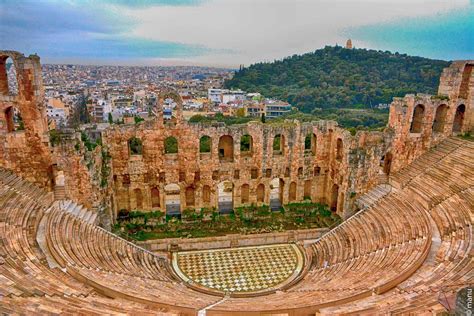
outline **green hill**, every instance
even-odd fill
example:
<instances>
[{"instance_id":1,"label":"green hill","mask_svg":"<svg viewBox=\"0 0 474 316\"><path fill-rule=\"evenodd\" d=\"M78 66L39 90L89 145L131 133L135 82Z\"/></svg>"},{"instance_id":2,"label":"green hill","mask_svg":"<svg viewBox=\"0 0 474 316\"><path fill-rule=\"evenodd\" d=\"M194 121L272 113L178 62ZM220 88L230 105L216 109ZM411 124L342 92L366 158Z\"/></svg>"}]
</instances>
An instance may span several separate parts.
<instances>
[{"instance_id":1,"label":"green hill","mask_svg":"<svg viewBox=\"0 0 474 316\"><path fill-rule=\"evenodd\" d=\"M402 96L408 93L427 93L436 94L442 69L448 66L450 62L410 56L403 54L363 49L346 49L339 46L333 47L327 47L302 55L296 55L269 63L259 63L243 68L236 72L233 78L225 82L226 88L238 88L248 91L257 91L266 96L286 100L303 112L310 113L316 108L328 109L333 108L370 108L382 103L390 103L393 97Z\"/></svg>"}]
</instances>

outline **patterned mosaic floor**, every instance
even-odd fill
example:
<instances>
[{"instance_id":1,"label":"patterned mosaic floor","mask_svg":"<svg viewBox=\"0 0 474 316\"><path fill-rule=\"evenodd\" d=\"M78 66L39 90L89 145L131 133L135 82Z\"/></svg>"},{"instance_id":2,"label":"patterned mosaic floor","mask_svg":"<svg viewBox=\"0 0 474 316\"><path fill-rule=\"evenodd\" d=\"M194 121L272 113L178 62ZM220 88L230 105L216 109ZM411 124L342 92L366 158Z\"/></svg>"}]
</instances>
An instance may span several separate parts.
<instances>
[{"instance_id":1,"label":"patterned mosaic floor","mask_svg":"<svg viewBox=\"0 0 474 316\"><path fill-rule=\"evenodd\" d=\"M265 246L233 248L199 251L178 252L173 254L173 268L182 279L195 287L222 293L239 293L252 294L276 289L296 278L302 270L304 262L303 255L297 246L292 244L282 244Z\"/></svg>"}]
</instances>

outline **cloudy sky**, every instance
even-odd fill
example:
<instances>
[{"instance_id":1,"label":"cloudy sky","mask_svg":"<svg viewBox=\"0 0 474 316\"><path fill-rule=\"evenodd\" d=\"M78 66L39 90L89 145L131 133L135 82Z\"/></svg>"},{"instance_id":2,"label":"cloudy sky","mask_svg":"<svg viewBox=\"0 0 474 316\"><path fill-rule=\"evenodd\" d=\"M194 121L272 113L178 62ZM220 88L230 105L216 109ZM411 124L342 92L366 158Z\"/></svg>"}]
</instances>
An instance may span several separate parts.
<instances>
[{"instance_id":1,"label":"cloudy sky","mask_svg":"<svg viewBox=\"0 0 474 316\"><path fill-rule=\"evenodd\" d=\"M18 50L26 54L38 53L44 63L64 63L148 65L163 64L190 64L224 66L236 66L261 61L270 61L294 54L309 52L327 45L343 44L350 37L356 47L372 48L446 60L461 59L474 59L474 0L154 0L30 0L0 0L0 49Z\"/></svg>"}]
</instances>

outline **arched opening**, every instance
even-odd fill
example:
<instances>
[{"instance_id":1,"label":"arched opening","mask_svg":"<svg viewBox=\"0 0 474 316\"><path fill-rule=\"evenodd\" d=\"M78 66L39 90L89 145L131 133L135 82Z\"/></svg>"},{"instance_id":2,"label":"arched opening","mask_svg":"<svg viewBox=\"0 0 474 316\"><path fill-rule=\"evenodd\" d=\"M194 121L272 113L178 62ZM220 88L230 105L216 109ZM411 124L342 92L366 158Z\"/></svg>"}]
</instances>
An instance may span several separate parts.
<instances>
[{"instance_id":1,"label":"arched opening","mask_svg":"<svg viewBox=\"0 0 474 316\"><path fill-rule=\"evenodd\" d=\"M257 202L262 203L264 202L265 192L265 188L264 184L260 183L257 187Z\"/></svg>"},{"instance_id":2,"label":"arched opening","mask_svg":"<svg viewBox=\"0 0 474 316\"><path fill-rule=\"evenodd\" d=\"M457 107L453 123L453 132L457 133L462 131L463 124L465 115L465 109L466 109L464 104L462 104Z\"/></svg>"},{"instance_id":3,"label":"arched opening","mask_svg":"<svg viewBox=\"0 0 474 316\"><path fill-rule=\"evenodd\" d=\"M304 200L312 200L312 184L311 180L306 180L304 183Z\"/></svg>"},{"instance_id":4,"label":"arched opening","mask_svg":"<svg viewBox=\"0 0 474 316\"><path fill-rule=\"evenodd\" d=\"M9 132L20 131L25 129L24 123L20 112L16 107L11 106L7 108L6 109L4 113L4 114L6 122L7 131Z\"/></svg>"},{"instance_id":5,"label":"arched opening","mask_svg":"<svg viewBox=\"0 0 474 316\"><path fill-rule=\"evenodd\" d=\"M208 185L204 185L203 187L202 196L203 203L206 205L210 204L211 200L211 191L209 186Z\"/></svg>"},{"instance_id":6,"label":"arched opening","mask_svg":"<svg viewBox=\"0 0 474 316\"><path fill-rule=\"evenodd\" d=\"M151 199L152 207L160 207L160 194L158 188L154 187L151 190Z\"/></svg>"},{"instance_id":7,"label":"arched opening","mask_svg":"<svg viewBox=\"0 0 474 316\"><path fill-rule=\"evenodd\" d=\"M224 161L228 162L233 161L233 138L229 135L224 135L220 137L218 147L219 157L220 161Z\"/></svg>"},{"instance_id":8,"label":"arched opening","mask_svg":"<svg viewBox=\"0 0 474 316\"><path fill-rule=\"evenodd\" d=\"M410 132L413 133L421 133L422 129L422 128L425 109L424 105L418 104L415 108L413 112L413 116L411 124Z\"/></svg>"},{"instance_id":9,"label":"arched opening","mask_svg":"<svg viewBox=\"0 0 474 316\"><path fill-rule=\"evenodd\" d=\"M299 177L303 176L303 167L299 167L297 170L297 174Z\"/></svg>"},{"instance_id":10,"label":"arched opening","mask_svg":"<svg viewBox=\"0 0 474 316\"><path fill-rule=\"evenodd\" d=\"M143 146L141 140L135 137L132 137L128 142L129 147L129 151L130 155L142 155Z\"/></svg>"},{"instance_id":11,"label":"arched opening","mask_svg":"<svg viewBox=\"0 0 474 316\"><path fill-rule=\"evenodd\" d=\"M295 182L291 182L289 188L289 201L292 202L296 201L297 187L296 183Z\"/></svg>"},{"instance_id":12,"label":"arched opening","mask_svg":"<svg viewBox=\"0 0 474 316\"><path fill-rule=\"evenodd\" d=\"M436 111L435 117L432 128L434 132L442 133L444 130L448 108L447 105L443 104L439 106L438 107Z\"/></svg>"},{"instance_id":13,"label":"arched opening","mask_svg":"<svg viewBox=\"0 0 474 316\"><path fill-rule=\"evenodd\" d=\"M392 154L389 152L384 156L383 161L383 173L387 175L388 176L390 175L392 160Z\"/></svg>"},{"instance_id":14,"label":"arched opening","mask_svg":"<svg viewBox=\"0 0 474 316\"><path fill-rule=\"evenodd\" d=\"M316 153L316 141L317 139L315 134L313 133L309 133L311 134L307 134L304 141L304 145L305 151L306 153L310 153L313 155L317 154Z\"/></svg>"},{"instance_id":15,"label":"arched opening","mask_svg":"<svg viewBox=\"0 0 474 316\"><path fill-rule=\"evenodd\" d=\"M186 207L194 207L195 205L195 191L193 187L187 187L185 193Z\"/></svg>"},{"instance_id":16,"label":"arched opening","mask_svg":"<svg viewBox=\"0 0 474 316\"><path fill-rule=\"evenodd\" d=\"M282 155L284 154L285 140L284 136L280 134L277 134L274 138L272 146L274 155Z\"/></svg>"},{"instance_id":17,"label":"arched opening","mask_svg":"<svg viewBox=\"0 0 474 316\"><path fill-rule=\"evenodd\" d=\"M252 154L253 146L253 141L252 136L246 134L242 136L240 142L240 149L241 155L250 155Z\"/></svg>"},{"instance_id":18,"label":"arched opening","mask_svg":"<svg viewBox=\"0 0 474 316\"><path fill-rule=\"evenodd\" d=\"M336 184L335 183L332 187L331 196L331 203L330 207L332 211L337 211L338 200L339 190L339 186Z\"/></svg>"},{"instance_id":19,"label":"arched opening","mask_svg":"<svg viewBox=\"0 0 474 316\"><path fill-rule=\"evenodd\" d=\"M178 153L178 142L176 138L171 136L165 139L164 146L165 154L174 154Z\"/></svg>"},{"instance_id":20,"label":"arched opening","mask_svg":"<svg viewBox=\"0 0 474 316\"><path fill-rule=\"evenodd\" d=\"M18 95L19 90L18 89L18 82L17 71L14 63L11 57L4 57L0 62L0 93L3 95L7 95L14 96Z\"/></svg>"},{"instance_id":21,"label":"arched opening","mask_svg":"<svg viewBox=\"0 0 474 316\"><path fill-rule=\"evenodd\" d=\"M321 172L321 168L319 166L315 166L317 167L314 167L314 176L319 176Z\"/></svg>"},{"instance_id":22,"label":"arched opening","mask_svg":"<svg viewBox=\"0 0 474 316\"><path fill-rule=\"evenodd\" d=\"M270 208L275 211L280 210L281 206L282 206L283 196L284 182L282 179L278 178L274 178L270 183Z\"/></svg>"},{"instance_id":23,"label":"arched opening","mask_svg":"<svg viewBox=\"0 0 474 316\"><path fill-rule=\"evenodd\" d=\"M343 142L341 138L339 138L337 139L336 148L336 159L339 161L341 161L343 157Z\"/></svg>"},{"instance_id":24,"label":"arched opening","mask_svg":"<svg viewBox=\"0 0 474 316\"><path fill-rule=\"evenodd\" d=\"M139 209L143 209L143 197L141 189L137 188L135 190L134 188L134 193L136 204L136 208Z\"/></svg>"},{"instance_id":25,"label":"arched opening","mask_svg":"<svg viewBox=\"0 0 474 316\"><path fill-rule=\"evenodd\" d=\"M249 202L249 185L247 184L243 184L241 187L241 204L244 204Z\"/></svg>"},{"instance_id":26,"label":"arched opening","mask_svg":"<svg viewBox=\"0 0 474 316\"><path fill-rule=\"evenodd\" d=\"M256 168L251 168L251 179L257 179L258 177L258 169Z\"/></svg>"},{"instance_id":27,"label":"arched opening","mask_svg":"<svg viewBox=\"0 0 474 316\"><path fill-rule=\"evenodd\" d=\"M221 214L227 214L232 212L233 210L233 183L229 181L223 181L218 184L218 209Z\"/></svg>"},{"instance_id":28,"label":"arched opening","mask_svg":"<svg viewBox=\"0 0 474 316\"><path fill-rule=\"evenodd\" d=\"M165 204L166 214L172 216L180 216L181 212L180 199L180 189L178 185L176 184L169 184L164 187L165 193Z\"/></svg>"},{"instance_id":29,"label":"arched opening","mask_svg":"<svg viewBox=\"0 0 474 316\"><path fill-rule=\"evenodd\" d=\"M205 135L201 137L199 143L199 149L200 153L209 153L211 152L211 148L212 142L211 137Z\"/></svg>"}]
</instances>

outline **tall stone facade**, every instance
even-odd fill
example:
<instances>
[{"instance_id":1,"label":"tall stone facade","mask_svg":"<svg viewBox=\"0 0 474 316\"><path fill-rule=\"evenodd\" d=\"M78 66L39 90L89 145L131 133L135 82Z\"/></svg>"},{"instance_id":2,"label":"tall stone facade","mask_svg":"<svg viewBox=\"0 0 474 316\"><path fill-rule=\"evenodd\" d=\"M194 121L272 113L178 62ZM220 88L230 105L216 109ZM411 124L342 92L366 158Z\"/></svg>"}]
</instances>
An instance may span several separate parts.
<instances>
[{"instance_id":1,"label":"tall stone facade","mask_svg":"<svg viewBox=\"0 0 474 316\"><path fill-rule=\"evenodd\" d=\"M11 170L30 181L50 189L52 185L52 160L51 160L44 94L40 61L39 57L35 55L27 57L15 51L0 51L0 166ZM11 59L17 75L8 77L6 66L7 59ZM15 117L21 117L20 127L16 126ZM13 85L17 86L16 90L11 89Z\"/></svg>"},{"instance_id":2,"label":"tall stone facade","mask_svg":"<svg viewBox=\"0 0 474 316\"><path fill-rule=\"evenodd\" d=\"M387 182L389 174L402 168L445 137L472 131L474 107L473 101L474 77L471 61L455 62L443 72L438 95L408 95L403 98L395 98L391 105L388 127L382 132L360 131L353 135L332 121L302 123L298 121L273 122L227 126L219 124L210 125L190 124L183 119L181 98L173 91L163 91L160 96L154 119L135 124L111 126L102 132L102 144L91 151L85 148L78 133L74 131L63 131L60 143L53 148L49 142L39 60L37 56L25 57L18 52L4 51L0 53L0 166L12 170L27 179L49 189L54 189L57 198L69 198L98 211L105 218L113 221L120 209L161 210L170 214L177 214L187 209L215 208L225 213L234 206L267 204L276 209L282 204L306 200L326 203L343 217L349 217L355 210L355 198L381 182ZM13 58L18 78L18 95L10 95L5 62L8 57ZM170 120L164 121L162 103L168 97L176 100L175 116ZM24 126L22 130L15 130L12 107L21 113Z\"/></svg>"},{"instance_id":3,"label":"tall stone facade","mask_svg":"<svg viewBox=\"0 0 474 316\"><path fill-rule=\"evenodd\" d=\"M402 98L395 98L391 105L388 125L394 132L394 138L389 152L393 158L392 165L392 171L396 171L410 163L428 149L437 144L447 136L471 132L474 124L474 74L472 70L474 61L457 61L444 70L440 79L438 94L434 96L422 94L408 95Z\"/></svg>"}]
</instances>

